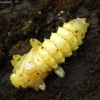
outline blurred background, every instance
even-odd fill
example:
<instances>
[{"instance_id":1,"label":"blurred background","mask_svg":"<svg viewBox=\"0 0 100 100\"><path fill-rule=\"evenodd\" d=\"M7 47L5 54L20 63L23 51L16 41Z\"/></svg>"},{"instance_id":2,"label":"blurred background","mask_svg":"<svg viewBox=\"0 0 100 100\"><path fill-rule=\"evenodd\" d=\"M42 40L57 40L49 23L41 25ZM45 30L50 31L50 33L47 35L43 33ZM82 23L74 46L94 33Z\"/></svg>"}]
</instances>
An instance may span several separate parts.
<instances>
[{"instance_id":1,"label":"blurred background","mask_svg":"<svg viewBox=\"0 0 100 100\"><path fill-rule=\"evenodd\" d=\"M1 0L0 3L0 100L55 100L100 100L100 25L100 0L66 0ZM31 88L23 89L24 88L16 89L11 83L9 77L12 72L13 67L10 62L14 54L18 54L22 55L28 52L31 48L30 44L29 42L30 38L35 38L43 42L44 38L49 38L51 34L51 32L56 32L58 27L58 26L62 26L64 22L67 22L73 19L77 18L78 17L82 17L87 18L87 22L91 23L90 24L83 43L78 50L74 52L72 56L70 58L66 58L66 62L60 65L65 69L66 75L63 79L59 78L56 74L52 73L46 78L45 82L47 86L47 87L46 91L39 91L37 92Z\"/></svg>"}]
</instances>

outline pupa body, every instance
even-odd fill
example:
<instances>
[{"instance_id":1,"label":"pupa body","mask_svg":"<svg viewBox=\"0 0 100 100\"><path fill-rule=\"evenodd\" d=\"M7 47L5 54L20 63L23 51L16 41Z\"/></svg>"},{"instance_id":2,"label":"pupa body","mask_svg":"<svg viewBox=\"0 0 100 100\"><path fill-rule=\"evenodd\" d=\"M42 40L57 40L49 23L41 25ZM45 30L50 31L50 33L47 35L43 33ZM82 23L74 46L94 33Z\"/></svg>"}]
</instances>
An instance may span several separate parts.
<instances>
[{"instance_id":1,"label":"pupa body","mask_svg":"<svg viewBox=\"0 0 100 100\"><path fill-rule=\"evenodd\" d=\"M86 18L78 18L66 23L64 23L62 27L58 27L58 29L56 33L52 33L50 39L45 39L43 43L35 39L30 39L30 42L32 46L32 48L28 53L23 55L23 56L18 55L14 55L13 58L13 60L11 62L14 67L13 72L10 77L10 79L12 83L15 87L19 88L20 86L24 88L30 87L35 89L36 90L40 90L38 89L45 90L46 88L46 86L44 82L45 78L49 75L50 72L54 71L58 76L63 77L64 77L65 74L63 69L59 65L59 64L64 62L66 57L72 56L71 55L73 50L74 51L79 48L77 47L82 44L82 40L85 36L85 34L89 25L90 24L86 22Z\"/></svg>"}]
</instances>

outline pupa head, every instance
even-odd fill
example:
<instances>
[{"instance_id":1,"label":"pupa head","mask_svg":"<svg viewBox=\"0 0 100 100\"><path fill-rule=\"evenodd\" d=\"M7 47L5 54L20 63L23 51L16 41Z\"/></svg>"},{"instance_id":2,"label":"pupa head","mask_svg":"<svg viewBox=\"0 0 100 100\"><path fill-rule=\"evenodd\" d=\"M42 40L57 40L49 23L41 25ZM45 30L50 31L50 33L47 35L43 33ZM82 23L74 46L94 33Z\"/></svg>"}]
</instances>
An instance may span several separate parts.
<instances>
[{"instance_id":1,"label":"pupa head","mask_svg":"<svg viewBox=\"0 0 100 100\"><path fill-rule=\"evenodd\" d=\"M11 73L10 79L13 85L17 88L19 88L21 86L21 82L17 75L13 73L12 75Z\"/></svg>"}]
</instances>

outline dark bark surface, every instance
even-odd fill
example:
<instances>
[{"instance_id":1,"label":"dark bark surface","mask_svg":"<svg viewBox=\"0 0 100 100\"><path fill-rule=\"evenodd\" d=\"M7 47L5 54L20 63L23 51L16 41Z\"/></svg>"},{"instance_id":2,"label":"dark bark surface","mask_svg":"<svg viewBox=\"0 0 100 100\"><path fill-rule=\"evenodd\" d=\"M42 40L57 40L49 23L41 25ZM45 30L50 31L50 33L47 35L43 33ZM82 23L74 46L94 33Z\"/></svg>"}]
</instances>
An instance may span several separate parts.
<instances>
[{"instance_id":1,"label":"dark bark surface","mask_svg":"<svg viewBox=\"0 0 100 100\"><path fill-rule=\"evenodd\" d=\"M0 100L100 100L100 1L98 0L73 0L39 0L12 0L7 3L0 3ZM64 22L68 22L69 20L77 18L78 17L85 17L90 24L88 31L84 40L84 43L80 46L78 50L74 52L72 56L70 58L66 58L66 62L60 65L64 68L66 74L65 78L62 79L57 76L53 73L52 73L46 78L45 82L47 86L46 91L40 91L36 92L32 88L22 89L24 88L16 89L11 83L9 77L11 73L13 68L10 62L14 54L21 54L21 55L29 51L31 47L29 43L29 39L32 38L36 38L40 40L42 42L44 38L49 38L51 34L51 32L56 32L58 26L61 26Z\"/></svg>"}]
</instances>

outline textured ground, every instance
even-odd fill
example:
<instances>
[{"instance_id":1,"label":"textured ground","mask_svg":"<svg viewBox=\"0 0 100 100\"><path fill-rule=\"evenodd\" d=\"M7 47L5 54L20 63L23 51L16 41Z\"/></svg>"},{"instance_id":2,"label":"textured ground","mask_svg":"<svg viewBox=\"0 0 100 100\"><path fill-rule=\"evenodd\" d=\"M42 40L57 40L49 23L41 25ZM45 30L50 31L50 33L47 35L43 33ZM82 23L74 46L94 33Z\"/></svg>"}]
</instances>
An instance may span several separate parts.
<instances>
[{"instance_id":1,"label":"textured ground","mask_svg":"<svg viewBox=\"0 0 100 100\"><path fill-rule=\"evenodd\" d=\"M100 1L98 0L73 0L40 0L34 0L32 3L32 0L11 0L11 2L7 3L0 3L0 100L100 100L100 25ZM77 51L73 53L71 57L66 59L66 62L61 66L65 69L66 74L65 78L62 79L57 76L53 73L52 73L47 77L45 81L47 85L47 88L45 92L41 91L37 92L32 89L16 89L11 83L9 79L9 77L11 73L13 68L10 62L12 58L12 55L18 53L18 54L22 54L26 52L31 48L29 44L29 39L32 38L36 38L40 40L41 41L43 41L44 37L49 38L51 31L55 32L57 30L57 26L61 26L64 22L70 21L69 20L77 18L78 17L86 17L88 21L90 24L88 31L84 40L84 42Z\"/></svg>"}]
</instances>

